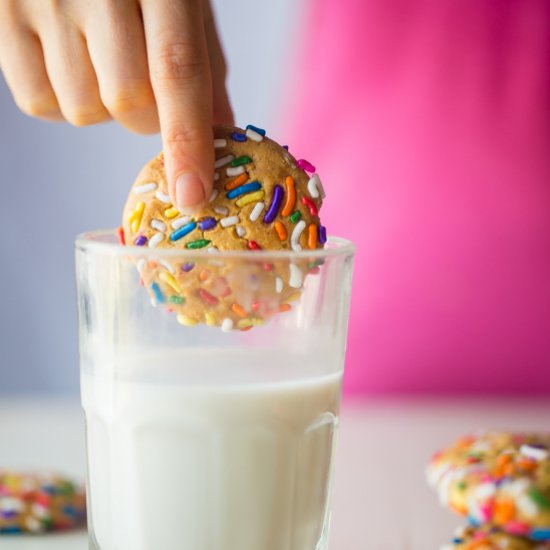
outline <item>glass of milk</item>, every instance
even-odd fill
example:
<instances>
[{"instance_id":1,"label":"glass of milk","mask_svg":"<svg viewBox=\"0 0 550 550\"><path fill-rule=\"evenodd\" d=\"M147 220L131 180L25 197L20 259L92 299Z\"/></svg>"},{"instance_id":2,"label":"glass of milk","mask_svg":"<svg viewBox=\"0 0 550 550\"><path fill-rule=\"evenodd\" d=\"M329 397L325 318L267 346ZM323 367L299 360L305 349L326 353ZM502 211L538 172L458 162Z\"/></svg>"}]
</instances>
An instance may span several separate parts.
<instances>
[{"instance_id":1,"label":"glass of milk","mask_svg":"<svg viewBox=\"0 0 550 550\"><path fill-rule=\"evenodd\" d=\"M354 248L344 239L330 238L324 250L293 252L231 252L181 251L119 246L114 230L82 234L75 242L80 319L81 391L86 420L88 468L88 511L90 548L96 550L327 550L330 518L330 497L343 370ZM219 326L184 326L141 282L140 270L149 265L214 270L225 264L254 293L254 277L246 277L252 268L296 269L290 266L315 266L290 304L263 324L248 330L221 330Z\"/></svg>"}]
</instances>

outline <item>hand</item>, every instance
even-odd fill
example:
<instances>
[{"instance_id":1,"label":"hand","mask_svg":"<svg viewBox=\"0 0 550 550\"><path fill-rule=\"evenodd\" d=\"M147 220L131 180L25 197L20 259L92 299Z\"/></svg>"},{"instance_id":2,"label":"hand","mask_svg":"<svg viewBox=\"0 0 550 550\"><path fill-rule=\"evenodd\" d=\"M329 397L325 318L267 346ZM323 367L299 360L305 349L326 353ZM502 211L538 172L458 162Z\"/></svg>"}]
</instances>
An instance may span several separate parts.
<instances>
[{"instance_id":1,"label":"hand","mask_svg":"<svg viewBox=\"0 0 550 550\"><path fill-rule=\"evenodd\" d=\"M29 115L48 120L66 120L78 127L113 119L132 131L146 133L161 131L170 193L175 204L186 213L194 211L207 201L212 191L213 169L212 123L232 123L232 113L225 86L226 67L210 4L201 0L0 0L0 66L19 108Z\"/></svg>"}]
</instances>

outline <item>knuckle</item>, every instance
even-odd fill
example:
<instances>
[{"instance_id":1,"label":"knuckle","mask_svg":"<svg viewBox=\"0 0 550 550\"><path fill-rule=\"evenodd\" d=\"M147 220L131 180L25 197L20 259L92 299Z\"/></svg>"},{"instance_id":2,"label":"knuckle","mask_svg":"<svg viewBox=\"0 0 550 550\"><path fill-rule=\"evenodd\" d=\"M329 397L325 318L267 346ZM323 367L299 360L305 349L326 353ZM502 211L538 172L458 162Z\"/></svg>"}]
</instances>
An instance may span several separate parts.
<instances>
[{"instance_id":1,"label":"knuckle","mask_svg":"<svg viewBox=\"0 0 550 550\"><path fill-rule=\"evenodd\" d=\"M165 134L165 140L169 147L173 148L177 148L182 145L186 145L190 143L196 143L199 139L201 134L198 128L194 128L190 126L182 127L169 129Z\"/></svg>"},{"instance_id":2,"label":"knuckle","mask_svg":"<svg viewBox=\"0 0 550 550\"><path fill-rule=\"evenodd\" d=\"M44 118L49 117L58 112L58 107L55 99L49 97L40 97L37 96L33 97L15 97L15 102L19 109L25 114L31 117L40 118Z\"/></svg>"},{"instance_id":3,"label":"knuckle","mask_svg":"<svg viewBox=\"0 0 550 550\"><path fill-rule=\"evenodd\" d=\"M120 114L129 113L142 110L151 107L154 103L154 97L148 83L134 83L132 84L120 85L115 87L111 90L102 93L103 102L106 108L111 112Z\"/></svg>"},{"instance_id":4,"label":"knuckle","mask_svg":"<svg viewBox=\"0 0 550 550\"><path fill-rule=\"evenodd\" d=\"M94 106L89 108L81 107L77 107L66 109L63 112L65 118L72 126L81 127L99 123L109 119L103 109Z\"/></svg>"},{"instance_id":5,"label":"knuckle","mask_svg":"<svg viewBox=\"0 0 550 550\"><path fill-rule=\"evenodd\" d=\"M204 69L204 64L201 53L198 47L190 43L181 43L171 43L161 48L152 67L152 78L158 81L169 80L191 80L201 75Z\"/></svg>"}]
</instances>

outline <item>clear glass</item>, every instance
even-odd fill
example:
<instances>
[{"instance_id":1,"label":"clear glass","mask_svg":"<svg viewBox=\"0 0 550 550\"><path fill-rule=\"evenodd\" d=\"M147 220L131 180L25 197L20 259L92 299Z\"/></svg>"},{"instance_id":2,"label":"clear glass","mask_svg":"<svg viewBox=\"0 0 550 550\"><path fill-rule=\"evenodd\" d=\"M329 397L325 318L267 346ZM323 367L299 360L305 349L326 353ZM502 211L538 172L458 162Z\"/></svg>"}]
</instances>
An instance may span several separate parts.
<instances>
[{"instance_id":1,"label":"clear glass","mask_svg":"<svg viewBox=\"0 0 550 550\"><path fill-rule=\"evenodd\" d=\"M81 391L86 420L88 467L88 510L90 549L103 550L327 550L330 518L330 492L341 391L354 249L350 242L331 237L323 250L297 252L219 252L162 250L118 245L115 231L100 231L77 237L76 256L80 327ZM178 267L177 277L197 283L221 268L240 285L240 300L253 310L264 274L270 269L289 272L292 264L312 269L291 302L283 305L261 326L236 325L227 332L218 327L177 322L177 314L157 300L143 279L143 266Z\"/></svg>"}]
</instances>

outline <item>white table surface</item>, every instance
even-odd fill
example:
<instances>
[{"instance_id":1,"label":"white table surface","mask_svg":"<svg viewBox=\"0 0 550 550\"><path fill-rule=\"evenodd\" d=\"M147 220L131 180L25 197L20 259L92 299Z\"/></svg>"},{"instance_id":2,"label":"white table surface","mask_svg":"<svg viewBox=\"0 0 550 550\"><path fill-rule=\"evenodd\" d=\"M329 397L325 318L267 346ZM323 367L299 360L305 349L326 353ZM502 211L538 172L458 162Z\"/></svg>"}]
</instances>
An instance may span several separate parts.
<instances>
[{"instance_id":1,"label":"white table surface","mask_svg":"<svg viewBox=\"0 0 550 550\"><path fill-rule=\"evenodd\" d=\"M333 502L333 515L330 550L435 550L451 536L453 528L460 524L460 520L439 508L434 494L424 485L423 467L432 452L463 432L486 427L503 427L515 429L550 429L550 397L525 400L510 399L426 400L346 401L342 411ZM60 399L27 398L22 399L0 398L0 466L19 468L52 468L83 478L85 467L83 416L77 402ZM0 550L87 550L87 541L85 532L62 535L0 537Z\"/></svg>"}]
</instances>

